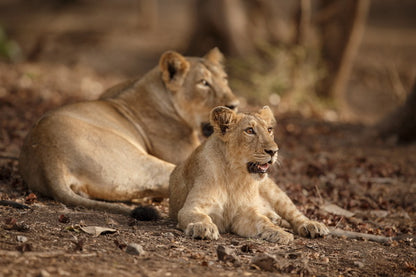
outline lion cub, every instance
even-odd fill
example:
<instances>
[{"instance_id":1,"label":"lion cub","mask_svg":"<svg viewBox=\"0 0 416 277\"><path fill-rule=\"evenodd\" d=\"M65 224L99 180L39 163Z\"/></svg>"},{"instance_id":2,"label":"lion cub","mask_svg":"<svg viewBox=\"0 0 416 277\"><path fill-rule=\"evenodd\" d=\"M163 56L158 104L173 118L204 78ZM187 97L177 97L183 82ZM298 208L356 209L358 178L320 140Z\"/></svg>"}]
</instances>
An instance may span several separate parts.
<instances>
[{"instance_id":1,"label":"lion cub","mask_svg":"<svg viewBox=\"0 0 416 277\"><path fill-rule=\"evenodd\" d=\"M282 218L288 221L296 234L306 237L319 237L329 233L328 229L324 224L310 220L303 215L284 192L268 177L267 172L277 159L278 147L274 141L273 130L275 120L270 108L266 106L255 113L237 113L225 107L218 107L212 110L209 120L214 128L214 134L195 150L187 160L175 168L170 177L170 217L178 221L178 226L188 235L194 238L209 239L218 239L220 232L231 232L246 237L258 237L271 242L288 243L293 240L293 235L285 231L274 223L280 223Z\"/></svg>"}]
</instances>

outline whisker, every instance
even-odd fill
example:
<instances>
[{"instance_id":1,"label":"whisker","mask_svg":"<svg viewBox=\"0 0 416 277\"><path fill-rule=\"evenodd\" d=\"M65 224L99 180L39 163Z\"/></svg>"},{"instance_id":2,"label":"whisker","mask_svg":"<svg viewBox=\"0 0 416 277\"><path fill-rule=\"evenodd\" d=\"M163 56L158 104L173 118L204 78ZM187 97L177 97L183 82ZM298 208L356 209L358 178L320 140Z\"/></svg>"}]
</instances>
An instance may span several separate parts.
<instances>
[{"instance_id":1,"label":"whisker","mask_svg":"<svg viewBox=\"0 0 416 277\"><path fill-rule=\"evenodd\" d=\"M282 166L282 158L279 156L278 156L274 164L277 168L278 165L279 167Z\"/></svg>"}]
</instances>

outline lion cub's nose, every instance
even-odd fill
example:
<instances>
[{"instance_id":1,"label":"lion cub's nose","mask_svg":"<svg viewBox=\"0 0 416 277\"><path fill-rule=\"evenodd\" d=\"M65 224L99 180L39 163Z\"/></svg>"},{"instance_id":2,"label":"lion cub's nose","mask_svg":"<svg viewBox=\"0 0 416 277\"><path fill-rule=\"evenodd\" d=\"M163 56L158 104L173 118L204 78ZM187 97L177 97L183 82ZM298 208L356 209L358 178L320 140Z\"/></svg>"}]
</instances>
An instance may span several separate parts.
<instances>
[{"instance_id":1,"label":"lion cub's nose","mask_svg":"<svg viewBox=\"0 0 416 277\"><path fill-rule=\"evenodd\" d=\"M272 157L277 153L277 150L265 149L264 151Z\"/></svg>"}]
</instances>

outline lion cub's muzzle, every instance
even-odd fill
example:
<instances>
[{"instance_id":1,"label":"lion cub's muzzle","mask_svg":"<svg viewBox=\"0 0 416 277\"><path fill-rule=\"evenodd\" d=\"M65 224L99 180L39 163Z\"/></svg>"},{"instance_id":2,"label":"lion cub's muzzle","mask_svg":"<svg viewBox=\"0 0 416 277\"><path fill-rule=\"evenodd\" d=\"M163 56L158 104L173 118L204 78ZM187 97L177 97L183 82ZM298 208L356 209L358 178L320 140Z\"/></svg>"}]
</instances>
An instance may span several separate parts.
<instances>
[{"instance_id":1,"label":"lion cub's muzzle","mask_svg":"<svg viewBox=\"0 0 416 277\"><path fill-rule=\"evenodd\" d=\"M265 149L264 152L270 155L270 159L269 161L265 163L259 162L248 162L247 165L247 169L249 173L258 174L266 174L272 164L276 161L277 157L277 150L271 150Z\"/></svg>"}]
</instances>

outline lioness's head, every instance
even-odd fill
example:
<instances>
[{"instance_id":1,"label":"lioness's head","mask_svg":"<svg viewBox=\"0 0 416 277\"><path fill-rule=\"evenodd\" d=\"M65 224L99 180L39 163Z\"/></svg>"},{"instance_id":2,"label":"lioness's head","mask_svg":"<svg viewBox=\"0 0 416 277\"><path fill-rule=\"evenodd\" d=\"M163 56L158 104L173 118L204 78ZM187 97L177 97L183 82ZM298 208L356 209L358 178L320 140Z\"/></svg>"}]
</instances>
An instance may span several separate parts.
<instances>
[{"instance_id":1,"label":"lioness's head","mask_svg":"<svg viewBox=\"0 0 416 277\"><path fill-rule=\"evenodd\" d=\"M227 151L227 159L231 159L232 165L245 170L249 173L264 177L270 167L277 160L277 155L278 147L274 140L273 128L275 124L275 119L273 114L269 107L265 106L256 113L238 113L226 107L217 107L211 111L210 120L213 127L215 135L225 142Z\"/></svg>"},{"instance_id":2,"label":"lioness's head","mask_svg":"<svg viewBox=\"0 0 416 277\"><path fill-rule=\"evenodd\" d=\"M217 106L225 106L236 111L239 101L228 86L227 75L224 70L223 64L224 58L221 52L216 47L207 53L203 58L185 57L178 53L173 51L165 52L160 59L159 66L162 73L162 79L168 89L172 92L175 102L176 107L182 118L192 127L197 128L208 122L210 111Z\"/></svg>"}]
</instances>

